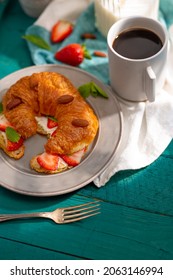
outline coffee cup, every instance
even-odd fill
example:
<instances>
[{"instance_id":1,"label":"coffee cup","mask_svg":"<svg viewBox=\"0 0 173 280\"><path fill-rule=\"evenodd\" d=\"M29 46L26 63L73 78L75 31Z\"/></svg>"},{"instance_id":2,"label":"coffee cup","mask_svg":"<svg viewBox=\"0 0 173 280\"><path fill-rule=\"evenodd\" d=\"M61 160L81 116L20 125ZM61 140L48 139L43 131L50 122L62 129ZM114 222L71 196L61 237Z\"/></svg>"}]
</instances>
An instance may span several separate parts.
<instances>
[{"instance_id":1,"label":"coffee cup","mask_svg":"<svg viewBox=\"0 0 173 280\"><path fill-rule=\"evenodd\" d=\"M165 27L158 21L150 18L138 16L128 17L121 19L113 24L109 30L107 37L108 51L109 67L110 83L112 88L117 95L126 100L139 102L148 100L152 103L155 99L157 94L164 84L166 76L166 66L168 46L168 33Z\"/></svg>"}]
</instances>

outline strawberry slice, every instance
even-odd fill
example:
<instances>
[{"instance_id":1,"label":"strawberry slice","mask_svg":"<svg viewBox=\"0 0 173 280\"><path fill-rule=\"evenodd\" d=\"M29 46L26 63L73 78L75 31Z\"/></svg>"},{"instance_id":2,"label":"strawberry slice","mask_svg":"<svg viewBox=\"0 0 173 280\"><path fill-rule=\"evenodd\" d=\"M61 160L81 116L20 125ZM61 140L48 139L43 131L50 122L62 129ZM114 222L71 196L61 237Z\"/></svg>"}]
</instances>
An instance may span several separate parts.
<instances>
[{"instance_id":1,"label":"strawberry slice","mask_svg":"<svg viewBox=\"0 0 173 280\"><path fill-rule=\"evenodd\" d=\"M56 135L57 131L57 129L56 129L52 132L51 137L52 137Z\"/></svg>"},{"instance_id":2,"label":"strawberry slice","mask_svg":"<svg viewBox=\"0 0 173 280\"><path fill-rule=\"evenodd\" d=\"M55 127L58 126L58 121L54 118L52 118L48 117L47 123L47 127L50 128L50 129Z\"/></svg>"},{"instance_id":3,"label":"strawberry slice","mask_svg":"<svg viewBox=\"0 0 173 280\"><path fill-rule=\"evenodd\" d=\"M0 123L0 131L6 132L5 131L5 130L9 125L8 124Z\"/></svg>"},{"instance_id":4,"label":"strawberry slice","mask_svg":"<svg viewBox=\"0 0 173 280\"><path fill-rule=\"evenodd\" d=\"M53 27L51 31L51 41L54 43L58 43L62 41L66 38L72 33L73 29L73 24L71 22L64 20L59 20Z\"/></svg>"},{"instance_id":5,"label":"strawberry slice","mask_svg":"<svg viewBox=\"0 0 173 280\"><path fill-rule=\"evenodd\" d=\"M7 151L13 151L17 150L22 146L24 141L22 137L21 136L18 142L13 142L7 139L7 148L6 146Z\"/></svg>"},{"instance_id":6,"label":"strawberry slice","mask_svg":"<svg viewBox=\"0 0 173 280\"><path fill-rule=\"evenodd\" d=\"M5 131L7 127L12 127L12 126L3 114L2 116L1 114L0 119L0 131L6 132Z\"/></svg>"},{"instance_id":7,"label":"strawberry slice","mask_svg":"<svg viewBox=\"0 0 173 280\"><path fill-rule=\"evenodd\" d=\"M84 58L91 59L91 55L90 54L84 45L81 45L77 43L74 43L67 45L61 49L56 52L55 55L55 59L66 64L72 65L73 66L77 66L83 62Z\"/></svg>"},{"instance_id":8,"label":"strawberry slice","mask_svg":"<svg viewBox=\"0 0 173 280\"><path fill-rule=\"evenodd\" d=\"M58 166L59 156L50 154L45 152L43 153L37 157L37 161L40 166L48 170L54 171L58 169Z\"/></svg>"},{"instance_id":9,"label":"strawberry slice","mask_svg":"<svg viewBox=\"0 0 173 280\"><path fill-rule=\"evenodd\" d=\"M73 167L78 165L80 163L83 156L86 150L86 148L83 148L83 149L76 152L70 155L61 155L61 157L69 166L73 166Z\"/></svg>"}]
</instances>

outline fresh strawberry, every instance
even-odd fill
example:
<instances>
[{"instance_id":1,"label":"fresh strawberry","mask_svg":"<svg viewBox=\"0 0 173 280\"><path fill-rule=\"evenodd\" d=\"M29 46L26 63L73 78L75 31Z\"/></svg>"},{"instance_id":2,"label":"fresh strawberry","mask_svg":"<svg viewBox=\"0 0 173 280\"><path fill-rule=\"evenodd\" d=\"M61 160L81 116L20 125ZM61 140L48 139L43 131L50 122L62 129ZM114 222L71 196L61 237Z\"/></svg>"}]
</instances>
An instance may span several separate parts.
<instances>
[{"instance_id":1,"label":"fresh strawberry","mask_svg":"<svg viewBox=\"0 0 173 280\"><path fill-rule=\"evenodd\" d=\"M21 136L18 142L13 142L7 139L7 145L6 149L9 151L13 151L17 150L22 146L24 141L22 137Z\"/></svg>"},{"instance_id":2,"label":"fresh strawberry","mask_svg":"<svg viewBox=\"0 0 173 280\"><path fill-rule=\"evenodd\" d=\"M37 157L37 161L40 166L48 170L49 170L53 171L58 169L58 166L59 156L50 154L45 152L43 153Z\"/></svg>"},{"instance_id":3,"label":"fresh strawberry","mask_svg":"<svg viewBox=\"0 0 173 280\"><path fill-rule=\"evenodd\" d=\"M52 132L51 137L52 137L56 135L57 131L57 129L56 129Z\"/></svg>"},{"instance_id":4,"label":"fresh strawberry","mask_svg":"<svg viewBox=\"0 0 173 280\"><path fill-rule=\"evenodd\" d=\"M47 127L50 128L50 129L55 127L58 126L58 122L55 118L49 117L48 118L47 123Z\"/></svg>"},{"instance_id":5,"label":"fresh strawberry","mask_svg":"<svg viewBox=\"0 0 173 280\"><path fill-rule=\"evenodd\" d=\"M61 157L69 166L73 166L73 167L78 165L80 163L83 156L86 150L86 148L83 148L83 149L76 152L70 155L61 155Z\"/></svg>"},{"instance_id":6,"label":"fresh strawberry","mask_svg":"<svg viewBox=\"0 0 173 280\"><path fill-rule=\"evenodd\" d=\"M5 131L5 130L8 125L4 124L5 123L0 123L0 131L6 132Z\"/></svg>"},{"instance_id":7,"label":"fresh strawberry","mask_svg":"<svg viewBox=\"0 0 173 280\"><path fill-rule=\"evenodd\" d=\"M9 122L4 115L1 115L0 118L0 131L4 131L4 133L7 127L12 127Z\"/></svg>"},{"instance_id":8,"label":"fresh strawberry","mask_svg":"<svg viewBox=\"0 0 173 280\"><path fill-rule=\"evenodd\" d=\"M71 22L63 20L59 20L53 27L51 31L51 41L54 43L58 43L62 41L66 38L72 33L73 29L73 24Z\"/></svg>"},{"instance_id":9,"label":"fresh strawberry","mask_svg":"<svg viewBox=\"0 0 173 280\"><path fill-rule=\"evenodd\" d=\"M76 43L72 43L64 47L55 53L55 58L60 61L67 64L74 66L78 66L84 59L84 58L91 59L91 56L84 45L81 45Z\"/></svg>"}]
</instances>

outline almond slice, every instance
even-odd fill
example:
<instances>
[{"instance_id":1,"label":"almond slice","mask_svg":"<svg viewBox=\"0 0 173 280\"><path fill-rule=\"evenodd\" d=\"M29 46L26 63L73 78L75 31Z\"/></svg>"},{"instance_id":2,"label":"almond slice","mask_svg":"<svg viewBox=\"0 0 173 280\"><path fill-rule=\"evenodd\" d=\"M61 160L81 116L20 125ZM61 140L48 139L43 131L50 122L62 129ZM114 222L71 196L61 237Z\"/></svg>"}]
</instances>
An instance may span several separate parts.
<instances>
[{"instance_id":1,"label":"almond slice","mask_svg":"<svg viewBox=\"0 0 173 280\"><path fill-rule=\"evenodd\" d=\"M73 101L74 97L71 95L65 94L67 95L63 95L58 98L57 101L58 104L67 104Z\"/></svg>"},{"instance_id":2,"label":"almond slice","mask_svg":"<svg viewBox=\"0 0 173 280\"><path fill-rule=\"evenodd\" d=\"M10 110L16 107L22 103L21 99L17 97L15 97L11 100L10 100L6 106L6 109L9 110Z\"/></svg>"},{"instance_id":3,"label":"almond slice","mask_svg":"<svg viewBox=\"0 0 173 280\"><path fill-rule=\"evenodd\" d=\"M84 119L75 119L72 121L72 125L76 127L87 127L89 124L90 123L86 120Z\"/></svg>"}]
</instances>

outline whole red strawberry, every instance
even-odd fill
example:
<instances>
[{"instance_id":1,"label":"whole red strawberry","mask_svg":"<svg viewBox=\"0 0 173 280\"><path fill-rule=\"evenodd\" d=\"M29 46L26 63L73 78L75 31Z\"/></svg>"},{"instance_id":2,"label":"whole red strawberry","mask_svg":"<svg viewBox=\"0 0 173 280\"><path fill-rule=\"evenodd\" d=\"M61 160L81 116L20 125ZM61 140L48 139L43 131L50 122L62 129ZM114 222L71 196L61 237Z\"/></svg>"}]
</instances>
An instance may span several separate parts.
<instances>
[{"instance_id":1,"label":"whole red strawberry","mask_svg":"<svg viewBox=\"0 0 173 280\"><path fill-rule=\"evenodd\" d=\"M89 53L84 45L81 45L77 43L73 43L66 46L55 53L55 58L60 61L66 64L72 65L73 66L77 66L83 62L84 58L91 59L91 57Z\"/></svg>"}]
</instances>

